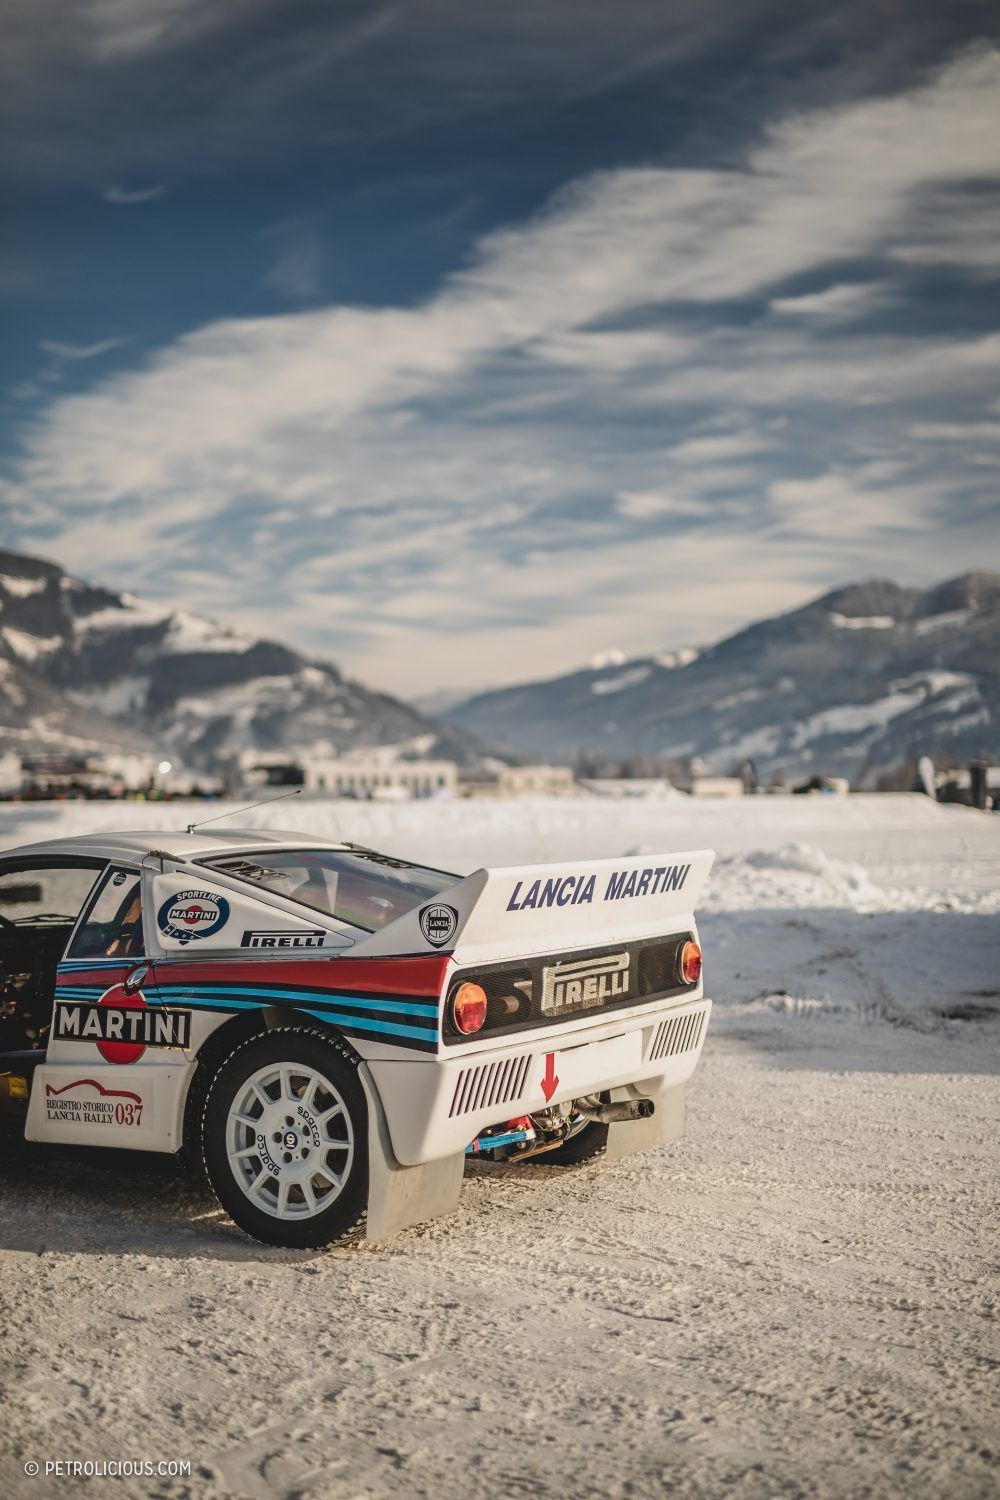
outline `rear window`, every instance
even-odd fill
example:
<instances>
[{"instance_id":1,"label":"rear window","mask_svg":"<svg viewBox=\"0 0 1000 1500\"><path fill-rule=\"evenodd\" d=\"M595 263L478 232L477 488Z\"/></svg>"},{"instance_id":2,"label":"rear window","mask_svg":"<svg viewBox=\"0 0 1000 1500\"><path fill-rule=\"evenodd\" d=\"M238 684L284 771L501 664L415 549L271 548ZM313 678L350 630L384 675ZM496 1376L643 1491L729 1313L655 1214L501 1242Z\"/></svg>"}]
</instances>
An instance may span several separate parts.
<instances>
[{"instance_id":1,"label":"rear window","mask_svg":"<svg viewBox=\"0 0 1000 1500\"><path fill-rule=\"evenodd\" d=\"M374 932L431 898L460 878L455 875L421 866L367 850L306 849L243 853L201 861L204 865L362 929Z\"/></svg>"}]
</instances>

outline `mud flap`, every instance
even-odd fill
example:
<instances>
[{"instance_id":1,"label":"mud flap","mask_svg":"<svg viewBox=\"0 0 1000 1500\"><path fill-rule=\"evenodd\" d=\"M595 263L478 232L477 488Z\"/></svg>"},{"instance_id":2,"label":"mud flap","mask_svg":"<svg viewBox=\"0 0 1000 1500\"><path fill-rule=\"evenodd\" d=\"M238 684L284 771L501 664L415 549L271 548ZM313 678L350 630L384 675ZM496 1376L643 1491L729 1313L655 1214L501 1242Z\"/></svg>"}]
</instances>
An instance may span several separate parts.
<instances>
[{"instance_id":1,"label":"mud flap","mask_svg":"<svg viewBox=\"0 0 1000 1500\"><path fill-rule=\"evenodd\" d=\"M416 1166L402 1166L394 1155L385 1115L378 1092L367 1064L362 1062L358 1069L368 1102L369 1144L369 1197L365 1238L370 1242L380 1242L408 1227L453 1213L457 1209L465 1165L464 1153Z\"/></svg>"},{"instance_id":2,"label":"mud flap","mask_svg":"<svg viewBox=\"0 0 1000 1500\"><path fill-rule=\"evenodd\" d=\"M618 1087L610 1092L612 1101L652 1097L655 1103L655 1113L647 1119L613 1123L609 1126L607 1145L603 1160L611 1162L636 1153L653 1149L683 1137L685 1132L684 1084L677 1084L672 1087L655 1090L651 1085Z\"/></svg>"}]
</instances>

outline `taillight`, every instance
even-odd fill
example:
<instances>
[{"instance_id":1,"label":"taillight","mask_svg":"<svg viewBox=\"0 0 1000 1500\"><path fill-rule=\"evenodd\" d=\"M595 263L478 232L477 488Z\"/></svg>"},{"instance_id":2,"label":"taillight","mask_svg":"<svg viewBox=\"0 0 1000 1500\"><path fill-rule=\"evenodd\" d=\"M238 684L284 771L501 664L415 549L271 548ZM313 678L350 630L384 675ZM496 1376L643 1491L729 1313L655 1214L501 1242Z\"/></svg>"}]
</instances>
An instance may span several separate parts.
<instances>
[{"instance_id":1,"label":"taillight","mask_svg":"<svg viewBox=\"0 0 1000 1500\"><path fill-rule=\"evenodd\" d=\"M702 970L702 953L699 945L694 940L688 940L683 945L680 951L678 964L679 976L682 983L686 985L696 984L700 978Z\"/></svg>"},{"instance_id":2,"label":"taillight","mask_svg":"<svg viewBox=\"0 0 1000 1500\"><path fill-rule=\"evenodd\" d=\"M451 1002L452 1019L456 1029L465 1036L478 1032L482 1027L486 1019L487 1009L487 995L480 985L470 982L464 982L456 990Z\"/></svg>"}]
</instances>

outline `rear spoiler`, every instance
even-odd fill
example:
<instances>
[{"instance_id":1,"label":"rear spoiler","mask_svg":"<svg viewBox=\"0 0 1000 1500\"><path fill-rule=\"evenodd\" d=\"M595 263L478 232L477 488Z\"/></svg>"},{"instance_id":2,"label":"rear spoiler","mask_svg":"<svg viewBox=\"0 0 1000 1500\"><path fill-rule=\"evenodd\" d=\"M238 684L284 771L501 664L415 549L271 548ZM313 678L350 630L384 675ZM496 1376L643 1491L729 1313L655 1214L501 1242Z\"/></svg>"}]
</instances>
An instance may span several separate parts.
<instances>
[{"instance_id":1,"label":"rear spoiler","mask_svg":"<svg viewBox=\"0 0 1000 1500\"><path fill-rule=\"evenodd\" d=\"M459 962L525 957L558 949L596 945L658 935L692 926L695 910L715 857L711 850L638 856L578 863L480 869L352 947L352 957L440 952L452 953Z\"/></svg>"}]
</instances>

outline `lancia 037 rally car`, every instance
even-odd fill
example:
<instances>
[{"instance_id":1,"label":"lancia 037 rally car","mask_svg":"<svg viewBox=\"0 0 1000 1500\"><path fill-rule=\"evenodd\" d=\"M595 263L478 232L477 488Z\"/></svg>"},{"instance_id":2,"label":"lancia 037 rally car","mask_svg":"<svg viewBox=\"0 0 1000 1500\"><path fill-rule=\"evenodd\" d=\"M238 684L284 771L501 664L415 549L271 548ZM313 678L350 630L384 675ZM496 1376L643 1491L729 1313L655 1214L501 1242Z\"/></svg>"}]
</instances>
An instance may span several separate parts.
<instances>
[{"instance_id":1,"label":"lancia 037 rally car","mask_svg":"<svg viewBox=\"0 0 1000 1500\"><path fill-rule=\"evenodd\" d=\"M713 860L710 851L536 867L481 869L463 878L367 849L288 833L119 833L54 840L0 854L0 1117L29 1141L200 1155L220 1204L245 1231L268 1244L311 1248L342 1238L366 1218L370 1240L455 1209L467 1156L571 1165L602 1153L615 1158L683 1135L684 1091L704 1041L711 1004L703 995L694 907Z\"/></svg>"}]
</instances>

